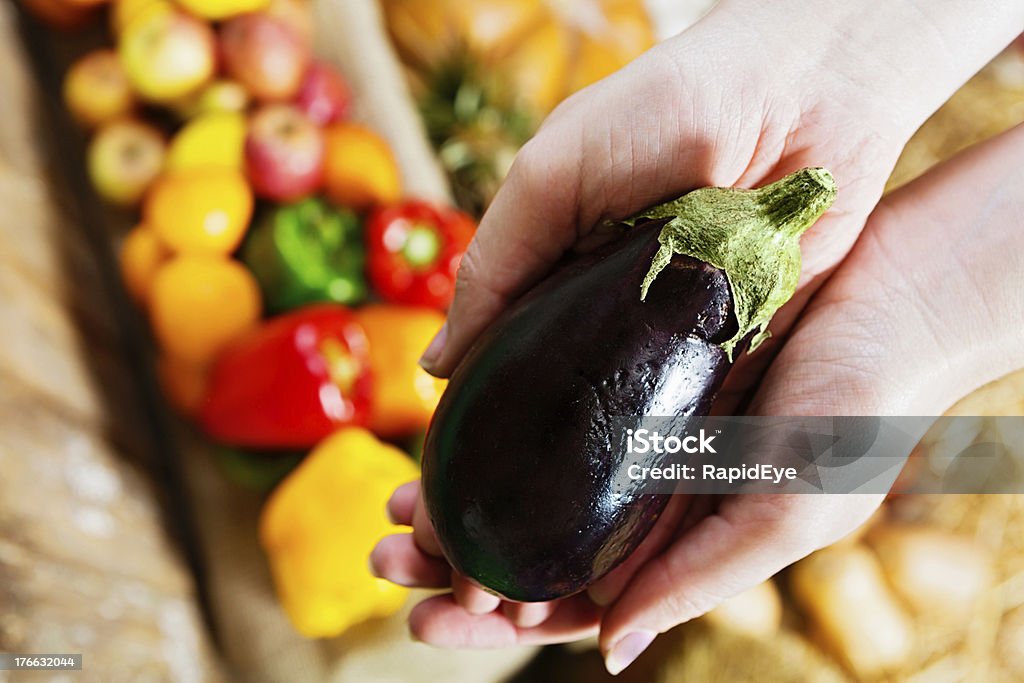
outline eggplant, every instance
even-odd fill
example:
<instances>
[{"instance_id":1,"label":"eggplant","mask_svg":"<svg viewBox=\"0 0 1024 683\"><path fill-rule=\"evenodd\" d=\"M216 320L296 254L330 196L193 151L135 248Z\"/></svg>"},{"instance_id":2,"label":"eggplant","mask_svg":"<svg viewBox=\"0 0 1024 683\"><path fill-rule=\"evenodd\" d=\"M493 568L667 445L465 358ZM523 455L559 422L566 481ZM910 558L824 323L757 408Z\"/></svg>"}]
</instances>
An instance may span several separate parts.
<instances>
[{"instance_id":1,"label":"eggplant","mask_svg":"<svg viewBox=\"0 0 1024 683\"><path fill-rule=\"evenodd\" d=\"M424 446L422 488L427 511L445 556L455 569L480 586L508 600L527 602L554 600L581 591L623 561L646 536L668 503L668 495L621 489L625 462L617 448L616 419L622 416L706 416L731 367L734 352L764 340L772 313L794 293L800 266L799 237L831 204L836 192L833 179L824 169L805 169L758 190L703 188L636 216L626 237L602 250L570 262L531 289L481 335L453 373L430 426Z\"/></svg>"}]
</instances>

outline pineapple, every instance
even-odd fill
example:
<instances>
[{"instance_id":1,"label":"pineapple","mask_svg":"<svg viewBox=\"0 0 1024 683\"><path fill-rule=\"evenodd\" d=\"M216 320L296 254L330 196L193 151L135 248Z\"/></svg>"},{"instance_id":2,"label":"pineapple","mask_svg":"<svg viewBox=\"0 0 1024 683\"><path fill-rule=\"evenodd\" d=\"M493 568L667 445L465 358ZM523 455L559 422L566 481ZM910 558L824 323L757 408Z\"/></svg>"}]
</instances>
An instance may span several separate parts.
<instances>
[{"instance_id":1,"label":"pineapple","mask_svg":"<svg viewBox=\"0 0 1024 683\"><path fill-rule=\"evenodd\" d=\"M534 120L498 75L485 73L466 51L461 51L441 64L430 76L419 98L421 112L428 134L449 177L456 202L463 209L479 216L483 213L506 174L515 155L534 130Z\"/></svg>"},{"instance_id":2,"label":"pineapple","mask_svg":"<svg viewBox=\"0 0 1024 683\"><path fill-rule=\"evenodd\" d=\"M569 94L615 71L654 43L653 32L641 0L382 0L392 39L418 87L421 108L428 132L449 175L459 206L478 215L487 207L519 147L529 138L540 119Z\"/></svg>"}]
</instances>

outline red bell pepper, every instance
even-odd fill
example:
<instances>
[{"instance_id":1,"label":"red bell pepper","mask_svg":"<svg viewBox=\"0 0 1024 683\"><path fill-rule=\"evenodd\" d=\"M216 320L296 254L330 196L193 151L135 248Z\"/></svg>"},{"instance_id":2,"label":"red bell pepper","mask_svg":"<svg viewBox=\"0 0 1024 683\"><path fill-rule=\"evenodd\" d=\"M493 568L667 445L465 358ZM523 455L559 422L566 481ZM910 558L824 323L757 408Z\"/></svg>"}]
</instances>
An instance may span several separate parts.
<instances>
[{"instance_id":1,"label":"red bell pepper","mask_svg":"<svg viewBox=\"0 0 1024 683\"><path fill-rule=\"evenodd\" d=\"M380 296L394 303L434 307L444 310L449 305L454 294L456 274L462 257L475 231L476 225L469 215L452 208L436 206L423 201L409 200L392 206L379 209L370 217L367 226L368 267L370 280Z\"/></svg>"},{"instance_id":2,"label":"red bell pepper","mask_svg":"<svg viewBox=\"0 0 1024 683\"><path fill-rule=\"evenodd\" d=\"M226 444L256 448L310 448L339 427L352 424L365 425L369 417L372 382L366 336L348 308L330 303L306 307L270 320L226 349L218 358L212 370L205 400L199 415L200 424L211 437Z\"/></svg>"}]
</instances>

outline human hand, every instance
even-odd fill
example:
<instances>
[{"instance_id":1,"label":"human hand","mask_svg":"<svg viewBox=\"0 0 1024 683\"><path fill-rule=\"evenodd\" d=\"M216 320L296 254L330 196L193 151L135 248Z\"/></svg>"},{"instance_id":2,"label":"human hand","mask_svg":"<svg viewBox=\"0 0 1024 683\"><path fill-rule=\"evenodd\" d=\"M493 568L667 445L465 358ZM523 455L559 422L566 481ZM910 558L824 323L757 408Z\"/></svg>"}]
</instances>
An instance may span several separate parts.
<instances>
[{"instance_id":1,"label":"human hand","mask_svg":"<svg viewBox=\"0 0 1024 683\"><path fill-rule=\"evenodd\" d=\"M851 254L813 299L767 373L751 405L751 413L765 415L940 415L960 398L983 385L1024 366L1024 210L1024 174L1018 161L1024 150L1024 125L961 155L886 198L874 212ZM734 496L726 496L712 513L697 522L668 520L674 531L655 530L672 540L649 544L589 591L594 601L608 606L600 619L600 644L613 674L627 666L657 633L707 612L723 600L762 582L789 564L851 533L869 517L883 497L867 495Z\"/></svg>"},{"instance_id":2,"label":"human hand","mask_svg":"<svg viewBox=\"0 0 1024 683\"><path fill-rule=\"evenodd\" d=\"M659 45L621 71L570 98L555 111L521 152L489 209L461 266L457 291L446 325L424 355L423 366L438 376L448 376L478 334L508 304L543 276L566 251L593 242L592 228L605 219L618 219L699 186L759 186L805 166L825 166L836 176L840 191L835 206L802 240L804 263L802 285L790 304L776 314L772 329L778 343L814 290L846 254L877 201L901 149L912 132L961 84L1019 32L1024 20L1024 2L989 3L983 14L968 0L945 3L941 12L928 12L925 3L903 0L879 5L796 1L725 0L688 31ZM724 391L740 399L773 353L771 340L758 355L742 358Z\"/></svg>"},{"instance_id":3,"label":"human hand","mask_svg":"<svg viewBox=\"0 0 1024 683\"><path fill-rule=\"evenodd\" d=\"M1019 322L1024 319L1024 232L1022 179L1018 161L1024 149L1024 126L967 153L890 196L879 206L850 256L812 302L765 378L752 406L754 412L771 415L856 414L939 414L960 396L1024 364ZM414 534L383 539L372 560L379 574L408 585L453 586L455 594L432 597L416 607L411 617L412 632L426 642L449 647L492 647L573 640L600 630L600 643L613 674L628 665L660 632L707 612L723 600L764 580L792 562L850 533L872 513L882 496L841 495L692 497L676 496L648 538L626 562L583 594L556 603L498 606L499 601L450 573L433 537L414 483L397 491L388 508L396 521L414 525Z\"/></svg>"},{"instance_id":4,"label":"human hand","mask_svg":"<svg viewBox=\"0 0 1024 683\"><path fill-rule=\"evenodd\" d=\"M834 172L841 188L836 206L801 242L805 258L801 287L791 304L777 314L772 329L780 341L809 297L853 245L908 135L962 82L1020 30L1020 3L999 3L980 21L969 2L950 3L939 17L931 17L912 1L871 7L730 1L724 3L690 31L654 50L615 76L573 97L558 110L524 150L484 219L461 269L459 289L445 329L425 355L423 364L438 375L448 374L482 328L568 250L591 241L590 227L607 218L618 218L699 185L758 186L805 165L825 165ZM499 601L452 573L442 559L413 483L397 492L389 508L396 521L413 524L414 535L389 537L373 553L377 572L405 585L451 586L454 594L425 600L413 613L412 629L422 640L446 646L492 646L572 640L601 628L602 645L614 670L654 632L702 612L736 586L750 584L856 525L877 503L877 499L816 499L816 511L792 508L810 504L804 499L753 497L713 510L708 500L676 497L637 553L589 592L597 604L585 595L543 605L499 605ZM657 597L657 605L632 596L635 572L661 572L663 580L688 567L677 555L732 554L723 568L702 559L676 588L686 588L686 596ZM758 406L773 412L800 404L800 385L783 373L764 387ZM771 350L743 359L727 387L734 407L758 375ZM882 413L882 408L861 411L835 403L821 403L819 411ZM968 20L976 28L969 41L956 36ZM771 400L772 387L792 393ZM912 30L930 20L929 31ZM821 522L808 528L807 515Z\"/></svg>"}]
</instances>

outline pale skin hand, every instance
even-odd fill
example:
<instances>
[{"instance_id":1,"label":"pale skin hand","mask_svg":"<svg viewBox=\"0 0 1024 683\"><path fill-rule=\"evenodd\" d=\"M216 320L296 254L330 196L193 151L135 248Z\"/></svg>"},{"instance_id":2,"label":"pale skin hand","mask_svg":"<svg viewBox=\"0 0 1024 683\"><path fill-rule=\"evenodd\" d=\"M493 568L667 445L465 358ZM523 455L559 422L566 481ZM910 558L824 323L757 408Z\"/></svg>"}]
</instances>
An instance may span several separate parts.
<instances>
[{"instance_id":1,"label":"pale skin hand","mask_svg":"<svg viewBox=\"0 0 1024 683\"><path fill-rule=\"evenodd\" d=\"M989 2L982 17L974 0L951 0L929 15L930 0L896 0L887 3L726 0L691 29L649 51L623 70L566 100L545 122L538 134L524 147L481 224L460 269L458 290L444 331L424 355L423 365L439 376L447 376L482 329L515 298L546 273L567 250L590 241L592 228L606 218L617 219L703 185L757 187L805 166L825 166L838 178L839 196L831 211L803 237L803 285L791 305L776 316L773 331L779 340L822 278L845 256L876 203L901 149L914 130L957 88L1024 29L1024 1Z\"/></svg>"},{"instance_id":2,"label":"pale skin hand","mask_svg":"<svg viewBox=\"0 0 1024 683\"><path fill-rule=\"evenodd\" d=\"M938 414L963 394L1024 364L1019 322L1024 319L1024 189L1024 171L1018 161L1024 150L1023 126L960 156L890 196L877 208L852 253L811 303L768 372L751 408L759 414ZM862 523L881 501L879 496L733 496L717 501L676 496L648 539L628 561L581 596L541 605L498 607L498 601L456 578L458 596L441 595L417 605L410 620L414 635L424 641L445 647L485 647L562 642L598 632L612 671L622 670L657 634L706 612L723 600L766 579L795 560L846 535ZM395 521L414 525L415 535L392 536L382 541L371 558L378 573L404 585L448 586L450 572L425 521L416 482L398 489L388 506Z\"/></svg>"},{"instance_id":3,"label":"pale skin hand","mask_svg":"<svg viewBox=\"0 0 1024 683\"><path fill-rule=\"evenodd\" d=\"M568 249L587 238L587 228L605 217L619 217L701 184L758 186L805 165L824 165L834 172L841 187L836 207L803 240L805 264L801 291L772 327L780 340L823 279L846 256L879 196L900 148L910 133L954 88L1016 34L1024 20L1018 2L989 7L984 22L975 17L970 3L949 3L940 17L930 17L914 2L884 3L859 14L845 3L736 3L728 2L686 34L652 51L624 71L578 95L558 109L520 158L485 219L460 273L461 286L449 317L447 337L427 354L427 365L438 374L448 373L482 327ZM707 501L676 498L649 538L625 564L582 596L543 605L505 605L451 573L440 555L413 484L398 490L389 508L396 521L414 524L414 535L385 538L373 554L378 573L404 585L453 586L454 594L425 600L412 614L413 633L427 642L454 647L485 647L573 640L598 630L610 670L621 670L658 632L691 618L859 525L879 503L877 497L744 497L710 509ZM767 414L887 414L907 410L890 389L913 395L907 387L876 371L883 359L868 354L893 347L877 339L865 349L844 315L827 324L840 305L811 309L762 385L754 408ZM853 296L866 287L850 264L871 259L857 255L878 241L875 226L903 211L908 226L933 214L907 189L877 212L865 240L817 300L835 297L863 322L877 302ZM747 391L765 363L756 356L734 372L732 404ZM892 332L904 312L863 324ZM961 386L980 381L966 366L955 368ZM911 375L898 356L889 363L899 378ZM956 39L965 20L975 29L969 40ZM879 44L891 44L884 61L872 56ZM820 35L842 35L842 42L816 39ZM886 282L881 272L868 270L873 281ZM812 45L798 50L796 35ZM851 281L849 293L832 286ZM851 358L871 361L859 367Z\"/></svg>"}]
</instances>

